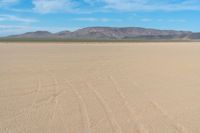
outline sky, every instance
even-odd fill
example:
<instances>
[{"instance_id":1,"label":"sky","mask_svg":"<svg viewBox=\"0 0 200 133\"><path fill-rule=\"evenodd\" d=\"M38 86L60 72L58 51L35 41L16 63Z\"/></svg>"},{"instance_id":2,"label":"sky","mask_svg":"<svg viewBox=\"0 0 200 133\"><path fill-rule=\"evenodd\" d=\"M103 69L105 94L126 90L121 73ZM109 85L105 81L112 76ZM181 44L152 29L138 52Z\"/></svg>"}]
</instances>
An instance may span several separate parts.
<instances>
[{"instance_id":1,"label":"sky","mask_svg":"<svg viewBox=\"0 0 200 133\"><path fill-rule=\"evenodd\" d=\"M40 30L44 31L45 30L52 32L56 32L68 30L73 31L80 28L97 26L120 27L139 27L150 28L163 29L184 30L189 31L200 32L200 0L0 0L0 36L4 36Z\"/></svg>"}]
</instances>

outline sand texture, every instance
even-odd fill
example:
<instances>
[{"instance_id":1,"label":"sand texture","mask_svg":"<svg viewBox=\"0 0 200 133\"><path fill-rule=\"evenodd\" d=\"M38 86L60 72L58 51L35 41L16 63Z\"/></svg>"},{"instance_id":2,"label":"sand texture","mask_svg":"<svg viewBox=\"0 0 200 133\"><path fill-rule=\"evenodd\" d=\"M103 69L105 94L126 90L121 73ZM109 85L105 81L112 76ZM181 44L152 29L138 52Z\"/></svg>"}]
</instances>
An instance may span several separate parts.
<instances>
[{"instance_id":1,"label":"sand texture","mask_svg":"<svg viewBox=\"0 0 200 133\"><path fill-rule=\"evenodd\" d=\"M171 43L0 43L0 133L200 133L200 43L178 43L175 42Z\"/></svg>"}]
</instances>

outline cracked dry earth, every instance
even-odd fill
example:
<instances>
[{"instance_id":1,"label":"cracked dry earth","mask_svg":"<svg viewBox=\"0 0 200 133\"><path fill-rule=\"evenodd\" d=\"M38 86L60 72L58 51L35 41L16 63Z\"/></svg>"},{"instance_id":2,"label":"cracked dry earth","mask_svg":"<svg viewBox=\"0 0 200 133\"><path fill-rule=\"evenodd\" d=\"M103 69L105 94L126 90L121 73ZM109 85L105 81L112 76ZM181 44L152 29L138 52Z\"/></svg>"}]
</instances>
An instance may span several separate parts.
<instances>
[{"instance_id":1,"label":"cracked dry earth","mask_svg":"<svg viewBox=\"0 0 200 133\"><path fill-rule=\"evenodd\" d=\"M200 133L200 43L0 43L0 133Z\"/></svg>"}]
</instances>

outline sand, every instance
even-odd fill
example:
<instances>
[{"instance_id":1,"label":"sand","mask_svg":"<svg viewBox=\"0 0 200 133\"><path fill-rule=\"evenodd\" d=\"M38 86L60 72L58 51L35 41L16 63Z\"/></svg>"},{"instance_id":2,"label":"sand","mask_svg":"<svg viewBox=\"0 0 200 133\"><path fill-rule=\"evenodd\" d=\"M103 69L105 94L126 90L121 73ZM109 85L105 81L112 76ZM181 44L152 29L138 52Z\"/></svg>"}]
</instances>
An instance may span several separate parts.
<instances>
[{"instance_id":1,"label":"sand","mask_svg":"<svg viewBox=\"0 0 200 133\"><path fill-rule=\"evenodd\" d=\"M200 133L200 43L177 43L172 43L0 43L0 133Z\"/></svg>"}]
</instances>

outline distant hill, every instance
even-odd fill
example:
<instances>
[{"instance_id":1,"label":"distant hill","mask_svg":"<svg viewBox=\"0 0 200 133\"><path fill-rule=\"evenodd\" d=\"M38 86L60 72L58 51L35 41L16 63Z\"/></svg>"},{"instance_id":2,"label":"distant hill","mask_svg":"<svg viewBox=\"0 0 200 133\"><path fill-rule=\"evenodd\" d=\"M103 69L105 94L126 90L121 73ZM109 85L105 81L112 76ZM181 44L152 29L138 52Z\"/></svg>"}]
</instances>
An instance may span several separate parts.
<instances>
[{"instance_id":1,"label":"distant hill","mask_svg":"<svg viewBox=\"0 0 200 133\"><path fill-rule=\"evenodd\" d=\"M182 31L168 30L148 29L148 28L130 27L119 28L113 27L86 27L88 28L79 29L73 32L68 31L64 31L56 33L52 33L47 31L43 31L29 32L22 34L9 36L3 38L10 39L53 39L78 40L152 40L196 40L200 39L200 33L195 33L188 31Z\"/></svg>"}]
</instances>

